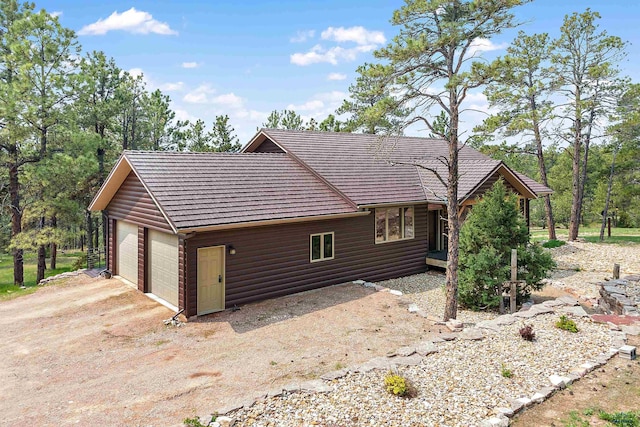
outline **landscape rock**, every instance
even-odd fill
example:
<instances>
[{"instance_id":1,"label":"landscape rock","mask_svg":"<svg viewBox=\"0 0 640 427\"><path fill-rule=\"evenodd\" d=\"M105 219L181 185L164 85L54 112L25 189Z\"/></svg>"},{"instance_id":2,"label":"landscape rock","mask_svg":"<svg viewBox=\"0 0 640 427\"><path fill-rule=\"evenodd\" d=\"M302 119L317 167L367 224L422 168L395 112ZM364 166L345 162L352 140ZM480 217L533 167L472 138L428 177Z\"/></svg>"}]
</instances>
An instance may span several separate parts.
<instances>
[{"instance_id":1,"label":"landscape rock","mask_svg":"<svg viewBox=\"0 0 640 427\"><path fill-rule=\"evenodd\" d=\"M558 308L558 312L572 315L580 317L588 317L588 314L581 306L577 305L578 306L563 307L559 309Z\"/></svg>"},{"instance_id":2,"label":"landscape rock","mask_svg":"<svg viewBox=\"0 0 640 427\"><path fill-rule=\"evenodd\" d=\"M402 292L398 290L392 290L394 289L390 290L389 289L389 293L393 295L400 296L404 295L403 294Z\"/></svg>"},{"instance_id":3,"label":"landscape rock","mask_svg":"<svg viewBox=\"0 0 640 427\"><path fill-rule=\"evenodd\" d=\"M312 393L328 393L333 391L333 387L327 384L321 379L312 380L302 383L300 387L300 391Z\"/></svg>"},{"instance_id":4,"label":"landscape rock","mask_svg":"<svg viewBox=\"0 0 640 427\"><path fill-rule=\"evenodd\" d=\"M411 313L416 313L420 310L417 304L413 303L410 303L408 307L408 311Z\"/></svg>"},{"instance_id":5,"label":"landscape rock","mask_svg":"<svg viewBox=\"0 0 640 427\"><path fill-rule=\"evenodd\" d=\"M552 387L544 387L536 392L532 397L531 400L536 403L540 403L542 402L552 395L555 391L556 390Z\"/></svg>"},{"instance_id":6,"label":"landscape rock","mask_svg":"<svg viewBox=\"0 0 640 427\"><path fill-rule=\"evenodd\" d=\"M397 357L393 359L392 359L394 364L398 365L409 366L415 366L421 364L422 360L422 356L418 354L413 354L413 355L405 357Z\"/></svg>"},{"instance_id":7,"label":"landscape rock","mask_svg":"<svg viewBox=\"0 0 640 427\"><path fill-rule=\"evenodd\" d=\"M564 296L557 298L560 301L564 302L566 305L573 306L579 305L579 301L576 299L570 296Z\"/></svg>"},{"instance_id":8,"label":"landscape rock","mask_svg":"<svg viewBox=\"0 0 640 427\"><path fill-rule=\"evenodd\" d=\"M418 344L415 349L417 354L423 357L438 352L438 348L431 342L423 342L419 344Z\"/></svg>"},{"instance_id":9,"label":"landscape rock","mask_svg":"<svg viewBox=\"0 0 640 427\"><path fill-rule=\"evenodd\" d=\"M498 325L510 325L516 322L517 322L517 318L510 314L504 314L494 319L493 322L497 324Z\"/></svg>"},{"instance_id":10,"label":"landscape rock","mask_svg":"<svg viewBox=\"0 0 640 427\"><path fill-rule=\"evenodd\" d=\"M476 324L476 327L482 329L488 330L492 332L499 332L500 330L500 326L493 321L488 320L486 321L482 321Z\"/></svg>"},{"instance_id":11,"label":"landscape rock","mask_svg":"<svg viewBox=\"0 0 640 427\"><path fill-rule=\"evenodd\" d=\"M416 347L406 346L404 347L398 348L395 352L397 356L403 357L407 357L412 355L416 353Z\"/></svg>"},{"instance_id":12,"label":"landscape rock","mask_svg":"<svg viewBox=\"0 0 640 427\"><path fill-rule=\"evenodd\" d=\"M371 371L375 369L382 370L389 369L395 366L395 362L396 358L392 359L385 357L376 357L360 365L354 369L354 372L367 372Z\"/></svg>"},{"instance_id":13,"label":"landscape rock","mask_svg":"<svg viewBox=\"0 0 640 427\"><path fill-rule=\"evenodd\" d=\"M219 424L220 427L230 427L235 423L235 419L231 417L225 416L218 416L215 422Z\"/></svg>"},{"instance_id":14,"label":"landscape rock","mask_svg":"<svg viewBox=\"0 0 640 427\"><path fill-rule=\"evenodd\" d=\"M320 376L321 379L329 381L335 380L339 378L341 378L347 375L349 371L348 369L344 368L342 369L337 370L327 373L326 373Z\"/></svg>"},{"instance_id":15,"label":"landscape rock","mask_svg":"<svg viewBox=\"0 0 640 427\"><path fill-rule=\"evenodd\" d=\"M477 328L466 328L459 334L459 339L470 340L475 340L473 341L481 340L485 338L484 334L481 329Z\"/></svg>"},{"instance_id":16,"label":"landscape rock","mask_svg":"<svg viewBox=\"0 0 640 427\"><path fill-rule=\"evenodd\" d=\"M626 334L636 336L636 335L640 335L640 325L636 323L637 324L627 325L622 325L620 326L620 330Z\"/></svg>"},{"instance_id":17,"label":"landscape rock","mask_svg":"<svg viewBox=\"0 0 640 427\"><path fill-rule=\"evenodd\" d=\"M460 321L456 319L451 319L446 322L445 323L451 332L461 332L464 326L463 322Z\"/></svg>"}]
</instances>

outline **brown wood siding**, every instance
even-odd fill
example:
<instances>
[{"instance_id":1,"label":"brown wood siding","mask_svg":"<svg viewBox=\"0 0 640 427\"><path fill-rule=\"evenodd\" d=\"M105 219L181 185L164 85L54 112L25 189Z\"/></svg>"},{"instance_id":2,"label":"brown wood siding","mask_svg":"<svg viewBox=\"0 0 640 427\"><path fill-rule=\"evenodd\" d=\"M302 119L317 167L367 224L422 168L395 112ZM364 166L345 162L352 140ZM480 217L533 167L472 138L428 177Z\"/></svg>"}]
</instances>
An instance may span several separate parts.
<instances>
[{"instance_id":1,"label":"brown wood siding","mask_svg":"<svg viewBox=\"0 0 640 427\"><path fill-rule=\"evenodd\" d=\"M178 309L185 309L185 299L186 295L185 290L185 253L186 255L185 246L185 241L184 236L180 235L178 237Z\"/></svg>"},{"instance_id":2,"label":"brown wood siding","mask_svg":"<svg viewBox=\"0 0 640 427\"><path fill-rule=\"evenodd\" d=\"M265 141L260 144L257 148L253 150L253 152L260 153L284 153L284 151L273 142L271 140L267 139Z\"/></svg>"},{"instance_id":3,"label":"brown wood siding","mask_svg":"<svg viewBox=\"0 0 640 427\"><path fill-rule=\"evenodd\" d=\"M142 292L147 292L146 279L146 262L145 249L147 237L147 229L142 226L138 226L138 289Z\"/></svg>"},{"instance_id":4,"label":"brown wood siding","mask_svg":"<svg viewBox=\"0 0 640 427\"><path fill-rule=\"evenodd\" d=\"M425 259L427 251L427 216L426 205L415 206L415 239L379 244L375 244L375 217L373 212L368 216L250 228L215 232L199 233L188 239L186 250L186 264L187 270L186 287L187 317L197 313L197 248L221 245L233 245L236 250L236 255L226 254L226 308L237 305L359 279L377 281L419 273L426 270ZM310 263L310 234L335 232L335 259Z\"/></svg>"},{"instance_id":5,"label":"brown wood siding","mask_svg":"<svg viewBox=\"0 0 640 427\"><path fill-rule=\"evenodd\" d=\"M491 176L479 187L474 192L467 200L473 200L484 195L493 185L501 176L500 174L496 172ZM504 180L505 187L510 191L516 194L520 195L517 189L508 182Z\"/></svg>"},{"instance_id":6,"label":"brown wood siding","mask_svg":"<svg viewBox=\"0 0 640 427\"><path fill-rule=\"evenodd\" d=\"M171 228L149 194L133 172L131 172L116 193L107 207L110 217L119 220L123 220L157 230L173 233Z\"/></svg>"}]
</instances>

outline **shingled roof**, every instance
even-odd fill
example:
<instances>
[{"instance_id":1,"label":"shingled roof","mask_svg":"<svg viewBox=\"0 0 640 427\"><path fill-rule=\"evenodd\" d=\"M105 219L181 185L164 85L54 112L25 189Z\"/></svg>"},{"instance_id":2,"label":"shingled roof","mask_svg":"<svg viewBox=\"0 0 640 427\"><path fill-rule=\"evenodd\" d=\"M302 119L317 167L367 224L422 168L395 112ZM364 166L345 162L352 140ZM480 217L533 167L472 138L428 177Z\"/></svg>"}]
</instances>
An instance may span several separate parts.
<instances>
[{"instance_id":1,"label":"shingled roof","mask_svg":"<svg viewBox=\"0 0 640 427\"><path fill-rule=\"evenodd\" d=\"M124 151L122 161L126 162L148 190L166 216L178 230L247 222L342 214L357 212L355 206L341 196L286 154L192 153Z\"/></svg>"},{"instance_id":2,"label":"shingled roof","mask_svg":"<svg viewBox=\"0 0 640 427\"><path fill-rule=\"evenodd\" d=\"M439 180L434 170L446 181L447 172L443 162L448 156L447 143L441 140L410 137L381 138L374 135L264 129L257 134L241 153L193 153L125 151L91 204L90 210L103 210L131 172L140 180L173 229L178 232L282 220L300 220L321 217L367 214L362 208L383 204L442 203L446 202L446 186ZM462 147L459 153L459 200L472 197L486 180L498 173L504 177L523 194L533 197L552 192L548 188L469 147ZM269 152L254 152L264 143L268 143Z\"/></svg>"},{"instance_id":3,"label":"shingled roof","mask_svg":"<svg viewBox=\"0 0 640 427\"><path fill-rule=\"evenodd\" d=\"M359 206L364 206L388 203L404 203L420 201L440 202L446 199L446 188L435 174L434 169L446 182L447 174L443 161L448 157L448 145L444 140L415 137L382 137L377 135L264 129L243 149L246 153L256 149L267 139L276 144L287 153L299 159L315 171ZM525 180L502 163L486 156L468 146L462 146L459 152L459 164L460 176L458 196L461 201L470 197L474 189L492 173L498 170L513 179L520 181L520 187L534 197L552 192L548 188L528 178Z\"/></svg>"}]
</instances>

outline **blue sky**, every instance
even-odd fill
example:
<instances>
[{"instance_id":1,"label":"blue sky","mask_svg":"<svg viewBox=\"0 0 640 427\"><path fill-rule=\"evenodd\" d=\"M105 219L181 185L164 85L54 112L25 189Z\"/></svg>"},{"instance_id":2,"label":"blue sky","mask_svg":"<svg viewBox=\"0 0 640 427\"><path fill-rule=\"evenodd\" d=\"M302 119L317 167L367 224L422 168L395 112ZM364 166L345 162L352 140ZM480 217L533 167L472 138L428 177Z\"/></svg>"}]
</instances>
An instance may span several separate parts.
<instances>
[{"instance_id":1,"label":"blue sky","mask_svg":"<svg viewBox=\"0 0 640 427\"><path fill-rule=\"evenodd\" d=\"M400 0L380 0L304 1L300 0L236 1L194 0L172 1L137 1L48 0L36 2L36 7L59 13L61 24L76 31L84 51L101 50L115 59L119 66L134 73L143 73L150 89L160 88L171 97L174 109L181 119L204 119L209 125L217 114L228 114L243 144L249 139L271 111L292 108L305 117L315 117L319 122L340 105L356 75L355 69L364 62L373 61L372 51L392 39L398 30L389 23L394 10L405 4ZM514 11L524 25L519 27L528 33L543 32L556 36L565 14L590 8L601 13L600 27L610 33L630 42L627 59L621 66L624 74L640 82L640 3L636 0L537 0ZM493 39L484 54L488 60L500 55L518 30L513 30ZM470 98L470 105L483 111L487 106L483 96L478 93ZM467 117L467 127L482 119L482 114L476 113ZM413 134L427 134L414 128Z\"/></svg>"}]
</instances>

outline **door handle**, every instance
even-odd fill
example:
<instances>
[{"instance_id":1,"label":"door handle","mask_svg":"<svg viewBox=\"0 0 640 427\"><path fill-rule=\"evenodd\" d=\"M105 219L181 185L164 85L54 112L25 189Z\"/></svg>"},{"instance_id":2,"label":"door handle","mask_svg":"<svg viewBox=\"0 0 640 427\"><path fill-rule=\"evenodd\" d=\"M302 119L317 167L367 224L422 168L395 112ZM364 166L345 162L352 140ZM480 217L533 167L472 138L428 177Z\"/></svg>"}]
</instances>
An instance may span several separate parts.
<instances>
[{"instance_id":1,"label":"door handle","mask_svg":"<svg viewBox=\"0 0 640 427\"><path fill-rule=\"evenodd\" d=\"M222 283L222 275L219 275L218 278L218 282L221 283Z\"/></svg>"}]
</instances>

